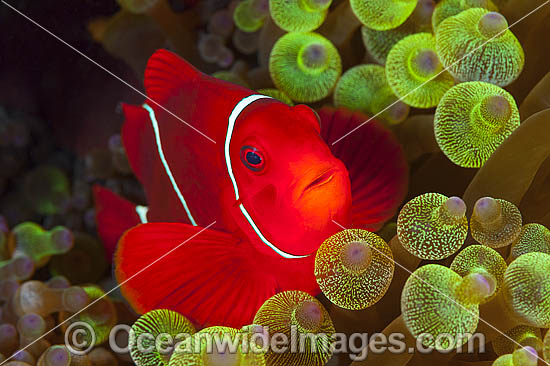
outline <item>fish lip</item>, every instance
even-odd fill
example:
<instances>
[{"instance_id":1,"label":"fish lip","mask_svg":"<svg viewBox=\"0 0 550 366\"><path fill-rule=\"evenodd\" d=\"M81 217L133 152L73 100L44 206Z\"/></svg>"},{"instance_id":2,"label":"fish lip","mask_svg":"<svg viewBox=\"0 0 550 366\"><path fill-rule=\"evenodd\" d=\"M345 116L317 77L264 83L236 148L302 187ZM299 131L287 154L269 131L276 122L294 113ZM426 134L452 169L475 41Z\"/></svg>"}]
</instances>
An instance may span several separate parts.
<instances>
[{"instance_id":1,"label":"fish lip","mask_svg":"<svg viewBox=\"0 0 550 366\"><path fill-rule=\"evenodd\" d=\"M314 189L318 187L326 184L330 182L338 172L338 169L331 167L320 174L310 183L305 187L303 191L304 193L310 190Z\"/></svg>"}]
</instances>

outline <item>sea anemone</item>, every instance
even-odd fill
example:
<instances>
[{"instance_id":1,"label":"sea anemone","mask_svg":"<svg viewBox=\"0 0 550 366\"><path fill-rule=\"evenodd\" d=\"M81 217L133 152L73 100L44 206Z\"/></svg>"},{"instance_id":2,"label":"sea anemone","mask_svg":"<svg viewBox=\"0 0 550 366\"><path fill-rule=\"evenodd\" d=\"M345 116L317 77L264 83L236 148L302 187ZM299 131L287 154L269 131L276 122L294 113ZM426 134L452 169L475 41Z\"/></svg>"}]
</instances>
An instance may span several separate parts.
<instances>
[{"instance_id":1,"label":"sea anemone","mask_svg":"<svg viewBox=\"0 0 550 366\"><path fill-rule=\"evenodd\" d=\"M500 199L496 199L489 197L479 198L475 205L470 222L472 237L481 244L494 248L500 248L509 245L517 239L521 233L522 221L522 217L518 208L510 202Z\"/></svg>"},{"instance_id":2,"label":"sea anemone","mask_svg":"<svg viewBox=\"0 0 550 366\"><path fill-rule=\"evenodd\" d=\"M476 273L483 275L489 281L489 285L493 288L492 295L484 299L481 303L487 302L493 299L499 292L503 282L507 264L500 254L494 249L481 245L470 245L461 251L453 260L450 266L451 269L463 277Z\"/></svg>"},{"instance_id":3,"label":"sea anemone","mask_svg":"<svg viewBox=\"0 0 550 366\"><path fill-rule=\"evenodd\" d=\"M388 1L380 0L349 0L354 13L365 26L377 30L385 30L395 28L403 23L409 17L416 7L418 0L392 0Z\"/></svg>"},{"instance_id":4,"label":"sea anemone","mask_svg":"<svg viewBox=\"0 0 550 366\"><path fill-rule=\"evenodd\" d=\"M26 256L32 259L37 268L43 266L47 263L51 256L67 253L72 249L74 240L72 232L66 228L61 226L56 227L48 231L44 230L40 225L32 222L25 222L16 226L12 229L13 241L13 256L16 257L22 255Z\"/></svg>"},{"instance_id":5,"label":"sea anemone","mask_svg":"<svg viewBox=\"0 0 550 366\"><path fill-rule=\"evenodd\" d=\"M276 86L293 100L301 102L310 102L317 101L329 95L340 76L342 67L340 57L335 47L323 36L313 33L288 33L280 38L273 47L269 61L269 71Z\"/></svg>"},{"instance_id":6,"label":"sea anemone","mask_svg":"<svg viewBox=\"0 0 550 366\"><path fill-rule=\"evenodd\" d=\"M491 364L494 366L536 366L539 358L536 350L531 347L527 346L516 350L512 353L500 356Z\"/></svg>"},{"instance_id":7,"label":"sea anemone","mask_svg":"<svg viewBox=\"0 0 550 366\"><path fill-rule=\"evenodd\" d=\"M351 110L358 110L368 115L379 115L390 124L397 124L405 120L409 112L409 107L397 98L387 83L385 70L383 66L371 64L356 66L346 71L339 80L334 91L334 105L337 107L345 107Z\"/></svg>"},{"instance_id":8,"label":"sea anemone","mask_svg":"<svg viewBox=\"0 0 550 366\"><path fill-rule=\"evenodd\" d=\"M196 332L195 328L187 318L176 312L164 309L157 309L144 314L132 325L132 330L130 333L129 343L130 353L133 361L139 366L168 365L173 351L168 348L157 347L156 340L159 335L164 335L162 342L169 346L181 341L186 341L183 338L189 337ZM142 350L148 350L152 348L154 350L150 352L145 352ZM171 342L167 337L172 337Z\"/></svg>"},{"instance_id":9,"label":"sea anemone","mask_svg":"<svg viewBox=\"0 0 550 366\"><path fill-rule=\"evenodd\" d=\"M395 44L388 54L386 62L386 72L388 83L396 95L403 101L411 106L419 108L430 108L436 106L445 93L454 85L454 79L443 67L436 52L434 35L427 33L417 33L406 37Z\"/></svg>"},{"instance_id":10,"label":"sea anemone","mask_svg":"<svg viewBox=\"0 0 550 366\"><path fill-rule=\"evenodd\" d=\"M520 325L511 329L494 340L492 342L493 349L498 356L512 353L521 346L529 346L534 348L537 352L541 353L543 346L541 336L541 329L524 325Z\"/></svg>"},{"instance_id":11,"label":"sea anemone","mask_svg":"<svg viewBox=\"0 0 550 366\"><path fill-rule=\"evenodd\" d=\"M483 82L469 82L459 84L450 89L442 98L437 107L434 119L434 129L436 139L441 149L450 160L459 166L473 168L481 167L496 149L520 124L519 112L514 99L507 91L495 85Z\"/></svg>"},{"instance_id":12,"label":"sea anemone","mask_svg":"<svg viewBox=\"0 0 550 366\"><path fill-rule=\"evenodd\" d=\"M304 352L275 352L271 348L265 356L269 365L284 365L289 364L299 366L319 366L324 365L331 355L332 336L335 331L330 316L320 302L312 296L304 292L298 291L287 291L276 294L269 299L261 306L252 323L266 328L270 335L277 334L285 334L290 340L291 332L305 335L303 347Z\"/></svg>"},{"instance_id":13,"label":"sea anemone","mask_svg":"<svg viewBox=\"0 0 550 366\"><path fill-rule=\"evenodd\" d=\"M416 337L422 334L431 334L432 337L424 337L420 340L426 346L431 346L441 350L447 350L460 346L469 339L464 335L471 334L476 330L479 318L479 303L492 295L495 288L485 276L478 273L474 273L463 277L446 267L435 264L428 264L416 270L409 278L404 286L401 301L403 319L410 332Z\"/></svg>"},{"instance_id":14,"label":"sea anemone","mask_svg":"<svg viewBox=\"0 0 550 366\"><path fill-rule=\"evenodd\" d=\"M432 15L432 26L435 31L441 22L450 17L451 17L471 8L482 8L486 9L490 11L498 11L498 7L490 0L443 0L438 3L435 8Z\"/></svg>"},{"instance_id":15,"label":"sea anemone","mask_svg":"<svg viewBox=\"0 0 550 366\"><path fill-rule=\"evenodd\" d=\"M108 266L105 256L102 243L90 235L78 232L74 234L74 246L69 252L63 255L56 255L51 259L48 267L53 276L61 276L73 283L79 284L84 283L93 283L98 281L104 276Z\"/></svg>"},{"instance_id":16,"label":"sea anemone","mask_svg":"<svg viewBox=\"0 0 550 366\"><path fill-rule=\"evenodd\" d=\"M71 312L62 311L59 315L60 320L63 324L62 329L66 331L72 323L85 322L93 329L95 344L99 345L105 342L109 339L110 332L117 322L117 313L113 303L99 287L95 285L86 285L81 287L88 296L90 300L90 304L88 307L79 309L78 313L73 315ZM94 343L91 338L92 336L88 334L80 337L90 344Z\"/></svg>"},{"instance_id":17,"label":"sea anemone","mask_svg":"<svg viewBox=\"0 0 550 366\"><path fill-rule=\"evenodd\" d=\"M268 2L267 0L242 0L235 8L233 15L233 19L235 23L236 27L246 32L254 32L261 28L265 19L269 15L269 10L267 6Z\"/></svg>"},{"instance_id":18,"label":"sea anemone","mask_svg":"<svg viewBox=\"0 0 550 366\"><path fill-rule=\"evenodd\" d=\"M480 8L473 8L462 12L445 20L436 29L436 45L437 53L442 63L454 77L461 81L482 81L502 86L508 85L518 77L524 67L524 54L520 43L508 28L508 22L501 14Z\"/></svg>"},{"instance_id":19,"label":"sea anemone","mask_svg":"<svg viewBox=\"0 0 550 366\"><path fill-rule=\"evenodd\" d=\"M89 296L83 288L75 286L64 289L58 289L50 288L42 282L38 281L27 281L21 285L14 296L13 305L16 313L21 316L25 314L34 313L42 316L46 316L59 311L76 312L85 307L90 301Z\"/></svg>"},{"instance_id":20,"label":"sea anemone","mask_svg":"<svg viewBox=\"0 0 550 366\"><path fill-rule=\"evenodd\" d=\"M33 261L29 257L25 256L18 256L5 261L0 262L0 277L4 279L8 279L25 280L29 278L33 275L35 269Z\"/></svg>"},{"instance_id":21,"label":"sea anemone","mask_svg":"<svg viewBox=\"0 0 550 366\"><path fill-rule=\"evenodd\" d=\"M465 241L468 231L468 224L466 216L466 206L460 197L449 197L436 193L427 193L414 198L405 204L399 214L397 224L397 235L401 244L412 254L419 258L435 260L447 258L461 248Z\"/></svg>"},{"instance_id":22,"label":"sea anemone","mask_svg":"<svg viewBox=\"0 0 550 366\"><path fill-rule=\"evenodd\" d=\"M258 366L265 366L266 362L264 354L255 350L253 344L246 338L248 334L233 328L221 326L214 326L205 328L195 334L188 341L180 343L170 359L169 366L207 366L211 365ZM235 342L236 346L233 350L229 348L228 343Z\"/></svg>"},{"instance_id":23,"label":"sea anemone","mask_svg":"<svg viewBox=\"0 0 550 366\"><path fill-rule=\"evenodd\" d=\"M282 29L288 32L309 32L319 27L323 22L328 12L328 9L331 4L332 0L269 0L270 15L275 23Z\"/></svg>"},{"instance_id":24,"label":"sea anemone","mask_svg":"<svg viewBox=\"0 0 550 366\"><path fill-rule=\"evenodd\" d=\"M290 98L283 92L277 89L273 88L268 88L266 89L260 89L256 91L261 94L266 95L276 99L290 106L293 106L294 104Z\"/></svg>"},{"instance_id":25,"label":"sea anemone","mask_svg":"<svg viewBox=\"0 0 550 366\"><path fill-rule=\"evenodd\" d=\"M431 32L431 18L435 5L434 0L419 0L414 11L408 19L401 25L396 28L385 30L376 30L365 26L361 27L361 32L363 43L369 54L377 63L385 65L388 53L397 42L409 35L422 32Z\"/></svg>"},{"instance_id":26,"label":"sea anemone","mask_svg":"<svg viewBox=\"0 0 550 366\"><path fill-rule=\"evenodd\" d=\"M393 257L390 249L386 242L375 234L364 230L354 229L339 232L324 241L318 250L315 260L315 275L318 283L324 295L333 303L345 309L357 310L364 309L376 303L386 292L392 280L394 269Z\"/></svg>"},{"instance_id":27,"label":"sea anemone","mask_svg":"<svg viewBox=\"0 0 550 366\"><path fill-rule=\"evenodd\" d=\"M546 328L550 326L550 305L548 302L548 297L550 293L550 278L547 273L550 273L550 254L533 252L527 253L519 257L511 263L505 273L503 290L506 294L505 299L509 310L517 317L522 319L529 325L540 328Z\"/></svg>"},{"instance_id":28,"label":"sea anemone","mask_svg":"<svg viewBox=\"0 0 550 366\"><path fill-rule=\"evenodd\" d=\"M519 236L515 242L512 245L510 253L510 259L513 260L526 253L533 252L541 252L550 254L550 230L541 224L533 223L523 225Z\"/></svg>"}]
</instances>

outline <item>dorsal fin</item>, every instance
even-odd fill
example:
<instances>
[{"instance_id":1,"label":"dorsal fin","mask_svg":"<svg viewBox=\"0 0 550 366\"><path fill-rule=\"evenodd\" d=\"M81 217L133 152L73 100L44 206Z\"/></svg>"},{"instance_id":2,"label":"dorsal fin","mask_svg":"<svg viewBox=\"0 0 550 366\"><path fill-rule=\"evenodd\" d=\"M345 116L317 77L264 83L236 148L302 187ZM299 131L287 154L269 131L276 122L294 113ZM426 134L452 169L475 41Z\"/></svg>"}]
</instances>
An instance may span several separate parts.
<instances>
[{"instance_id":1,"label":"dorsal fin","mask_svg":"<svg viewBox=\"0 0 550 366\"><path fill-rule=\"evenodd\" d=\"M144 84L147 96L156 102L161 104L176 93L176 91L186 84L195 81L201 74L199 71L186 61L174 53L163 49L159 49L149 59L145 72Z\"/></svg>"}]
</instances>

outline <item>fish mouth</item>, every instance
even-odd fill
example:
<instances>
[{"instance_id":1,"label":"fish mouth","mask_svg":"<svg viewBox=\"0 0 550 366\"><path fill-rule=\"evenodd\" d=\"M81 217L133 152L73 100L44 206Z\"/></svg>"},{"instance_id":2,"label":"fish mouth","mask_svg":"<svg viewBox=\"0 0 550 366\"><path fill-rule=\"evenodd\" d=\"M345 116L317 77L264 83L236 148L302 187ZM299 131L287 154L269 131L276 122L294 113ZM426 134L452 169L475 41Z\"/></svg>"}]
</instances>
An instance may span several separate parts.
<instances>
[{"instance_id":1,"label":"fish mouth","mask_svg":"<svg viewBox=\"0 0 550 366\"><path fill-rule=\"evenodd\" d=\"M322 173L317 177L308 185L304 188L304 192L306 192L310 190L326 184L330 182L333 179L337 172L337 169L333 168L330 168Z\"/></svg>"}]
</instances>

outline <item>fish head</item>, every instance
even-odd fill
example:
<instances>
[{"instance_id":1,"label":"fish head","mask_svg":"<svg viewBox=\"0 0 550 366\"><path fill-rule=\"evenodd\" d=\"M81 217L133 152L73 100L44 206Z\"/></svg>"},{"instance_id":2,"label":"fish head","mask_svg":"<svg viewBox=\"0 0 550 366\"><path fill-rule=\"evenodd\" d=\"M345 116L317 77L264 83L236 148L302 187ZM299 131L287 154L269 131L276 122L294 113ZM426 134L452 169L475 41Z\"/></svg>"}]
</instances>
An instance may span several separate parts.
<instances>
[{"instance_id":1,"label":"fish head","mask_svg":"<svg viewBox=\"0 0 550 366\"><path fill-rule=\"evenodd\" d=\"M272 99L261 99L247 106L237 118L229 147L229 152L234 178L234 188L238 190L238 205L232 205L232 215L240 228L264 251L276 255L305 256L312 255L326 238L342 229L338 225L349 225L351 216L351 193L349 175L342 161L334 157L326 143L320 136L320 122L316 113L304 104L291 107Z\"/></svg>"}]
</instances>

